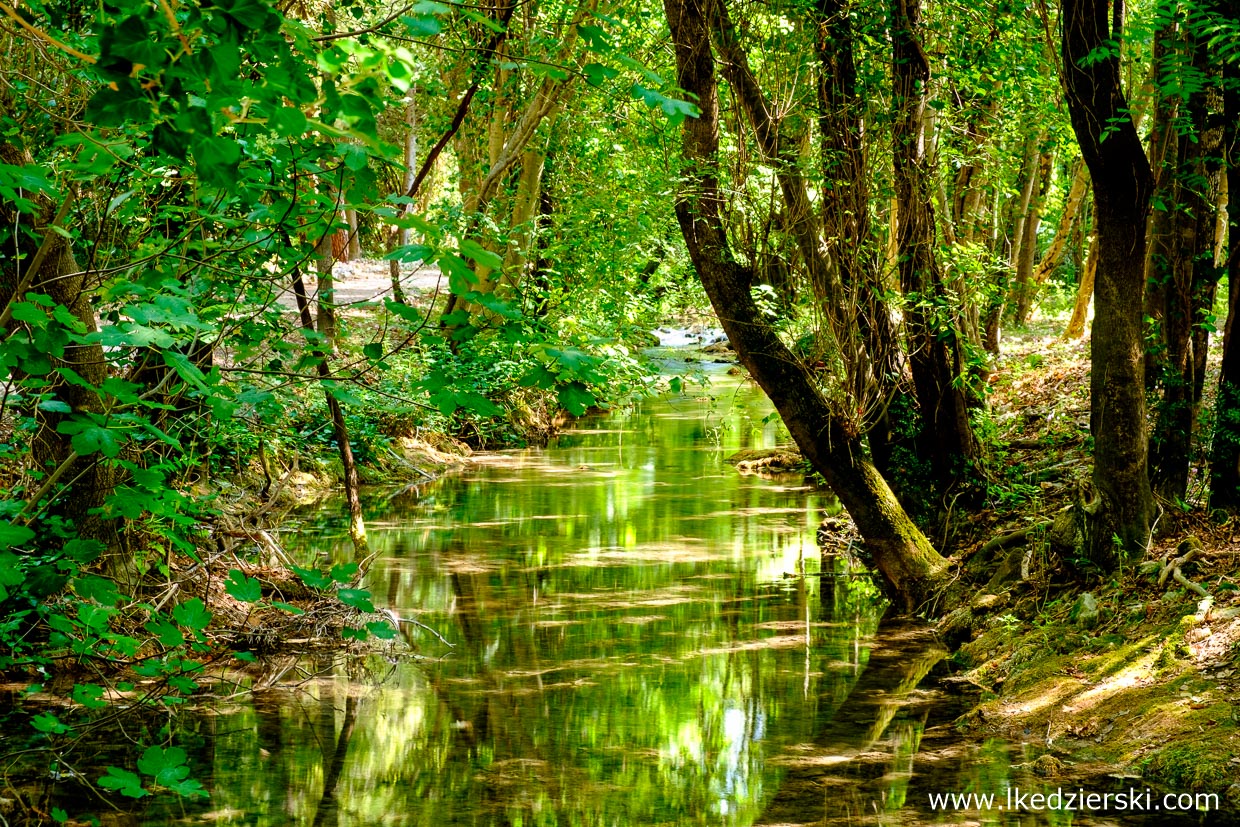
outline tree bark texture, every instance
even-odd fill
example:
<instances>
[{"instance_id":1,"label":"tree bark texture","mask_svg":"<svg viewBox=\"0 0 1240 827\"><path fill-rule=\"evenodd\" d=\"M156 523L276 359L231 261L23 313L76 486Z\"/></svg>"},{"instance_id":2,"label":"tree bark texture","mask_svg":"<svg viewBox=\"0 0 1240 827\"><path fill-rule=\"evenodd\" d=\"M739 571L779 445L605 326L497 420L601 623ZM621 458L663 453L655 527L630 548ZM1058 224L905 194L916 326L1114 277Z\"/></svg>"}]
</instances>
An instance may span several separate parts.
<instances>
[{"instance_id":1,"label":"tree bark texture","mask_svg":"<svg viewBox=\"0 0 1240 827\"><path fill-rule=\"evenodd\" d=\"M1094 298L1095 313L1091 348L1091 427L1095 448L1092 501L1088 505L1086 552L1091 562L1108 571L1119 563L1119 551L1139 557L1148 546L1155 507L1148 479L1143 320L1145 227L1152 187L1152 174L1121 87L1119 53L1111 46L1122 33L1112 30L1108 0L1063 0L1062 46L1064 82L1071 121L1094 185L1098 256Z\"/></svg>"},{"instance_id":2,"label":"tree bark texture","mask_svg":"<svg viewBox=\"0 0 1240 827\"><path fill-rule=\"evenodd\" d=\"M719 106L709 28L714 0L664 0L676 55L678 84L701 108L701 116L684 120L682 152L685 169L685 190L676 203L676 213L690 256L715 311L741 361L772 400L798 446L835 491L860 530L875 564L908 611L923 605L947 570L947 564L910 520L883 479L865 455L860 437L851 422L837 413L818 388L812 375L791 353L759 309L751 294L753 269L738 262L732 254L721 215L723 203L718 180Z\"/></svg>"},{"instance_id":3,"label":"tree bark texture","mask_svg":"<svg viewBox=\"0 0 1240 827\"><path fill-rule=\"evenodd\" d=\"M935 253L935 216L931 198L931 175L925 149L924 113L930 72L928 61L919 39L920 0L892 0L894 189L898 203L898 272L907 303L905 313L910 365L923 427L922 439L923 455L930 458L939 487L949 488L978 457L979 449L970 425L965 394L960 377L964 374L957 314L947 297L942 275Z\"/></svg>"},{"instance_id":4,"label":"tree bark texture","mask_svg":"<svg viewBox=\"0 0 1240 827\"><path fill-rule=\"evenodd\" d=\"M360 498L360 478L351 446L347 424L341 405L328 386L324 384L323 388L339 456L341 461L346 502L350 517L350 538L354 545L356 558L359 562L369 554L367 535ZM296 266L293 271L293 291L298 309L301 326L305 331L313 333L315 329L306 288L300 269ZM318 360L316 369L321 381L325 383L330 381L330 371L327 352L316 348L314 354Z\"/></svg>"},{"instance_id":5,"label":"tree bark texture","mask_svg":"<svg viewBox=\"0 0 1240 827\"><path fill-rule=\"evenodd\" d=\"M1210 456L1210 508L1240 514L1240 331L1237 327L1237 318L1240 313L1240 133L1240 66L1234 63L1224 64L1224 119L1223 150L1226 160L1228 258L1226 264L1230 292L1228 315L1224 331L1223 351L1215 413L1215 429ZM1221 6L1234 19L1240 16L1240 0L1229 0Z\"/></svg>"},{"instance_id":6,"label":"tree bark texture","mask_svg":"<svg viewBox=\"0 0 1240 827\"><path fill-rule=\"evenodd\" d=\"M1098 251L1098 245L1096 235L1091 235L1084 269L1080 279L1072 313L1062 336L1064 340L1081 339L1084 335L1084 330L1096 278Z\"/></svg>"},{"instance_id":7,"label":"tree bark texture","mask_svg":"<svg viewBox=\"0 0 1240 827\"><path fill-rule=\"evenodd\" d=\"M1151 65L1152 82L1150 92L1156 98L1149 138L1148 156L1153 174L1153 205L1147 223L1145 261L1145 314L1154 333L1160 338L1167 303L1166 290L1170 281L1169 268L1173 243L1173 226L1176 179L1175 172L1179 144L1175 136L1175 124L1178 113L1178 97L1160 93L1157 83L1159 76L1170 68L1169 62L1175 55L1168 41L1172 39L1174 24L1166 24L1155 32ZM1148 348L1145 354L1145 383L1148 391L1153 391L1161 373L1160 348Z\"/></svg>"}]
</instances>

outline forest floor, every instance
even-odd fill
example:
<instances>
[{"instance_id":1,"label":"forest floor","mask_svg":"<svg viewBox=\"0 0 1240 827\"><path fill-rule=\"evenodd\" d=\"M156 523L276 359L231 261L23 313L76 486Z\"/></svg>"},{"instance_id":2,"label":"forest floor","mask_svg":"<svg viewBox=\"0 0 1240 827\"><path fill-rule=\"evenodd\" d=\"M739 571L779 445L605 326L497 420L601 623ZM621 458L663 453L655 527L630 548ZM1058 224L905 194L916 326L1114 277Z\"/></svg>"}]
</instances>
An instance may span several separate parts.
<instances>
[{"instance_id":1,"label":"forest floor","mask_svg":"<svg viewBox=\"0 0 1240 827\"><path fill-rule=\"evenodd\" d=\"M972 602L985 608L954 656L962 679L981 689L981 702L959 725L978 736L996 735L1045 749L1044 774L1074 780L1111 776L1148 779L1174 792L1218 792L1231 808L1240 809L1240 528L1240 520L1214 521L1205 515L1205 464L1195 461L1187 503L1165 503L1146 559L1128 561L1118 572L1101 577L1085 575L1051 551L1046 525L1071 503L1078 481L1089 477L1089 340L1062 342L1051 331L1032 329L1004 343L1004 355L992 378L993 432L985 435L994 453L987 508L961 521L960 538L947 544L980 597ZM1173 578L1168 564L1196 548L1180 568L1185 579L1205 589L1206 599ZM1000 548L988 541L1028 529L1022 540Z\"/></svg>"}]
</instances>

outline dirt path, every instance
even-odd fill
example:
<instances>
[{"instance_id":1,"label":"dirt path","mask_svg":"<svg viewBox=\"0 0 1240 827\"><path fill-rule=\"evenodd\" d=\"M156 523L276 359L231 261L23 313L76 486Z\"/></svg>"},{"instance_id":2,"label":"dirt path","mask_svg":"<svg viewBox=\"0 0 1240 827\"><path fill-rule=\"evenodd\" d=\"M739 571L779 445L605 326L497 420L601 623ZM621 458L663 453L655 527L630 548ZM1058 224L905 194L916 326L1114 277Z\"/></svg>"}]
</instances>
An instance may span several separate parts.
<instances>
[{"instance_id":1,"label":"dirt path","mask_svg":"<svg viewBox=\"0 0 1240 827\"><path fill-rule=\"evenodd\" d=\"M379 302L391 294L391 281L389 273L389 261L364 259L358 261L337 263L332 270L335 280L335 298L337 305L345 307L372 302ZM417 306L428 306L435 298L437 293L441 295L447 292L447 282L437 267L414 267L402 265L401 284L409 300ZM291 309L296 309L295 299L290 291L280 297L280 303ZM306 287L313 296L317 290L317 281L311 274L307 274Z\"/></svg>"}]
</instances>

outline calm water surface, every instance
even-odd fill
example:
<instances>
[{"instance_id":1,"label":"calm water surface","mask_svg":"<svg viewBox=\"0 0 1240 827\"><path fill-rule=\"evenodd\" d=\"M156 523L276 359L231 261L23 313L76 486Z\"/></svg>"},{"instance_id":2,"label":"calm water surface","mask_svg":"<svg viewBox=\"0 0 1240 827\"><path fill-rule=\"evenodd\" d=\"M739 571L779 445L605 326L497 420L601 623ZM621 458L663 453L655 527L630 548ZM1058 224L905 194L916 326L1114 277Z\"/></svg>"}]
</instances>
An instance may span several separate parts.
<instances>
[{"instance_id":1,"label":"calm water surface","mask_svg":"<svg viewBox=\"0 0 1240 827\"><path fill-rule=\"evenodd\" d=\"M886 624L876 640L881 605L868 579L838 575L834 561L822 562L814 530L839 505L797 475L771 480L739 475L722 460L738 448L773 446L778 438L766 401L750 387L730 385L584 421L549 448L488 457L463 473L397 493L374 494L367 504L372 547L380 553L368 583L377 604L437 630L447 642L407 623L391 657L360 663L269 663L266 670L305 682L168 718L176 742L191 750L196 775L213 793L206 803L156 796L117 824L531 826L535 825L964 824L1041 825L1142 823L1058 813L1019 816L998 811L932 811L927 793L1046 788L1013 766L1035 756L1001 744L966 749L950 726L962 703L929 689L945 655L922 628ZM284 535L285 544L322 565L351 558L336 506L327 506Z\"/></svg>"}]
</instances>

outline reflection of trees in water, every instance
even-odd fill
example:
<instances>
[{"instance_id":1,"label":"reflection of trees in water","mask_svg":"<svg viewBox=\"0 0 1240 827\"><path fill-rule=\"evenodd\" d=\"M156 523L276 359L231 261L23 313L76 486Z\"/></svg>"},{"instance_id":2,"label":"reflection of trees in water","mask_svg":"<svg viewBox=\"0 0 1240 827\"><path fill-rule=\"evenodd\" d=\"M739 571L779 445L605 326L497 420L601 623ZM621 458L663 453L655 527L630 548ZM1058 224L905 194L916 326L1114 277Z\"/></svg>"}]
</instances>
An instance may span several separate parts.
<instances>
[{"instance_id":1,"label":"reflection of trees in water","mask_svg":"<svg viewBox=\"0 0 1240 827\"><path fill-rule=\"evenodd\" d=\"M458 571L448 575L454 599L451 621L459 645L449 658L462 664L457 670L428 669L428 680L441 710L437 725L450 736L450 766L471 768L470 774L423 766L412 786L422 786L426 775L435 773L436 803L423 802L435 823L528 823L548 808L564 818L560 823L593 823L624 797L629 817L705 823L744 821L737 807L721 812L725 802L742 802L753 818L764 796L765 742L773 722L811 738L814 716L789 714L784 710L812 703L824 683L852 682L857 670L849 662L860 617L846 598L833 605L850 614L821 616L804 578L760 587L741 574L715 581L706 599L671 600L657 609L664 622L628 623L644 611L640 605L625 605L626 593L637 604L650 595L670 594L680 581L665 569L661 587L640 577L632 592L620 587L629 569L607 569L606 600L581 602L569 625L541 625L539 600L554 601L557 590L590 593L591 583L573 582L571 569L529 569L508 573ZM796 647L768 649L758 625L770 620L804 638ZM650 657L668 658L666 666L651 668Z\"/></svg>"},{"instance_id":2,"label":"reflection of trees in water","mask_svg":"<svg viewBox=\"0 0 1240 827\"><path fill-rule=\"evenodd\" d=\"M643 435L574 435L575 447L529 460L526 468L491 468L429 484L417 494L394 498L389 529L372 531L374 547L388 554L369 581L377 603L421 618L458 644L439 661L398 670L393 685L374 692L361 710L330 681L315 684L316 697L298 696L302 709L260 723L260 731L283 725L284 741L262 764L284 764L276 778L290 790L283 821L324 824L400 813L410 826L627 823L748 824L770 796L767 752L786 739L812 742L819 722L847 696L865 658L855 640L874 624L872 594L849 579L830 585L832 598L816 606L818 583L794 576L798 552L814 558L805 491L737 477L703 435L701 414L679 418L638 416L628 423ZM769 408L745 410L750 425L725 428L723 450L757 443L754 425ZM445 650L426 636L423 653L438 656ZM271 730L258 743L273 744ZM303 746L311 734L319 748Z\"/></svg>"},{"instance_id":3,"label":"reflection of trees in water","mask_svg":"<svg viewBox=\"0 0 1240 827\"><path fill-rule=\"evenodd\" d=\"M344 716L337 736L331 742L331 750L324 755L325 770L322 794L318 805L312 827L333 827L338 823L339 814L336 790L344 768L357 718L359 701L351 691L345 698Z\"/></svg>"},{"instance_id":4,"label":"reflection of trees in water","mask_svg":"<svg viewBox=\"0 0 1240 827\"><path fill-rule=\"evenodd\" d=\"M930 629L912 625L880 626L865 669L847 697L803 751L793 760L784 781L756 823L760 824L811 823L820 824L845 824L903 807L908 781L930 710L926 696L917 693L916 688L946 654ZM886 743L880 750L875 747L886 735ZM889 783L875 787L874 782L881 779Z\"/></svg>"}]
</instances>

